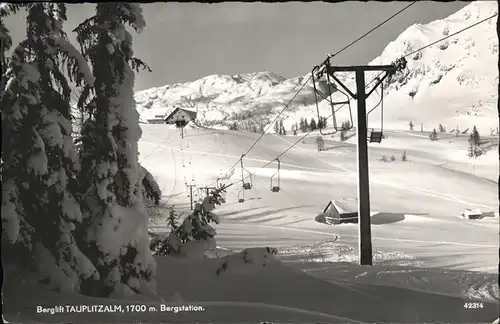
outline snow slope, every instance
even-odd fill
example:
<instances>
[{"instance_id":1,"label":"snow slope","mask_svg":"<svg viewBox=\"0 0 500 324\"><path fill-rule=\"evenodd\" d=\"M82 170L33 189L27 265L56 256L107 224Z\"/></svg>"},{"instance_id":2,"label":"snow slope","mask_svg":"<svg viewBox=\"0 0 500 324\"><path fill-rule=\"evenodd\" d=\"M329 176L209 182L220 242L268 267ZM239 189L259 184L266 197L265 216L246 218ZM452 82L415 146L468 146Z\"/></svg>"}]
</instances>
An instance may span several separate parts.
<instances>
[{"instance_id":1,"label":"snow slope","mask_svg":"<svg viewBox=\"0 0 500 324\"><path fill-rule=\"evenodd\" d=\"M418 133L389 132L383 146L370 145L370 185L374 251L385 262L393 258L394 264L466 270L496 271L498 252L498 227L497 184L494 178L488 180L487 175L498 173L498 160L491 159L491 164L477 164L474 170L460 160L452 160L446 147L456 145L443 140L437 145ZM276 164L261 168L289 147L296 139L292 136L279 136L268 134L263 137L244 159L244 167L255 174L252 178L254 189L241 192L241 168L238 164L228 179L221 182L236 181L228 190L226 203L216 209L222 223L216 227L218 233L217 240L219 246L237 251L248 247L266 245L287 249L293 246L307 245L334 239L339 247L339 262L343 254L350 262L356 262L358 229L356 225L327 226L316 222L314 218L331 199L344 201L348 208L356 208L357 186L355 145L328 139L324 142L328 151L317 152L313 137L299 144L281 157L280 193L270 192L270 176L276 172ZM182 139L176 131L166 129L164 125L143 125L143 137L140 142L141 162L157 178L166 200L180 211L189 211L188 190L184 184L188 182L200 187L209 185L229 169L254 142L258 134L229 131L193 129ZM465 208L480 208L487 216L479 221L466 220L458 217ZM165 224L160 214L159 220L152 225L156 231L164 231ZM381 156L396 156L395 162L381 162ZM402 162L400 158L402 151L408 149L408 162ZM193 194L195 199L203 197L203 192L195 189ZM244 204L237 203L244 192ZM497 154L491 151L485 157Z\"/></svg>"},{"instance_id":2,"label":"snow slope","mask_svg":"<svg viewBox=\"0 0 500 324\"><path fill-rule=\"evenodd\" d=\"M73 294L59 294L45 289L17 269L7 269L9 277L16 280L5 281L4 296L9 296L4 303L4 316L7 320L25 323L69 322L73 323L94 322L172 322L181 323L204 322L226 323L271 322L317 322L340 323L383 322L449 322L458 323L491 322L498 316L498 304L487 301L480 301L482 307L477 309L464 308L464 298L386 286L375 286L357 283L349 284L322 280L291 268L278 261L267 248L245 249L240 253L221 258L196 261L166 257L157 257L157 265L162 271L158 277L159 297L151 298L128 296L117 296L113 299L91 298ZM72 306L82 306L103 305L122 308L114 312L68 312ZM144 311L127 311L129 306L146 307ZM64 312L57 312L53 307L62 305Z\"/></svg>"},{"instance_id":3,"label":"snow slope","mask_svg":"<svg viewBox=\"0 0 500 324\"><path fill-rule=\"evenodd\" d=\"M486 22L408 57L408 66L402 75L396 77L385 87L384 112L384 123L388 128L407 129L410 119L418 129L423 122L425 130L431 130L441 123L451 129L457 126L462 130L477 125L481 133L488 133L499 125L496 111L498 72L495 67L498 55L498 44L495 26L496 18ZM268 123L295 94L309 75L287 79L270 72L233 75L211 75L196 81L153 88L136 93L135 97L143 120L172 111L176 106L197 110L202 123L219 123L230 120L251 119ZM444 19L425 24L416 24L408 28L395 40L388 44L380 56L372 60L369 64L389 64L398 58L492 15L499 10L495 1L475 1L458 12ZM308 82L283 116L287 130L302 117L318 119L314 100L312 83ZM380 128L380 110L376 109L369 117L369 127ZM355 85L352 74L338 76L355 93ZM325 101L320 104L320 114L327 117L332 111ZM381 99L375 91L368 100L368 106L373 107ZM341 109L338 113L338 120L347 120L348 109ZM367 73L367 82L375 77L375 73ZM342 95L335 95L334 99L345 100ZM354 118L356 101L352 101Z\"/></svg>"}]
</instances>

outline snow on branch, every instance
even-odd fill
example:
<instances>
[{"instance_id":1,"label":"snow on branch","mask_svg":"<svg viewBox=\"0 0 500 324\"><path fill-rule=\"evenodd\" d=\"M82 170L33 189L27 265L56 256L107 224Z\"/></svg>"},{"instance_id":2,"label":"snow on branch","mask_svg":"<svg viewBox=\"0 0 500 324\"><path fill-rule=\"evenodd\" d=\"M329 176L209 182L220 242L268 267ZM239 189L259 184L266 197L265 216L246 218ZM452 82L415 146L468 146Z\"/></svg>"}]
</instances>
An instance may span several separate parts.
<instances>
[{"instance_id":1,"label":"snow on branch","mask_svg":"<svg viewBox=\"0 0 500 324\"><path fill-rule=\"evenodd\" d=\"M129 3L128 5L130 8L133 21L131 24L134 29L139 33L141 33L145 27L146 25L143 14L143 11L140 5L141 4Z\"/></svg>"},{"instance_id":2,"label":"snow on branch","mask_svg":"<svg viewBox=\"0 0 500 324\"><path fill-rule=\"evenodd\" d=\"M62 38L60 34L55 32L51 33L50 37L60 49L62 51L65 53L77 63L79 70L82 73L86 83L93 87L94 83L94 78L90 69L85 59L81 53L68 41L66 39Z\"/></svg>"},{"instance_id":3,"label":"snow on branch","mask_svg":"<svg viewBox=\"0 0 500 324\"><path fill-rule=\"evenodd\" d=\"M195 204L193 212L185 218L179 226L173 226L173 218L177 218L174 211L172 210L167 221L171 231L167 237L159 239L155 238L151 243L150 249L157 255L179 255L190 258L203 258L206 251L216 249L215 239L216 231L209 223L212 222L219 224L220 220L218 216L212 212L216 205L220 205L225 202L223 195L226 191L226 187L222 185L212 190L208 196L204 198L203 202Z\"/></svg>"}]
</instances>

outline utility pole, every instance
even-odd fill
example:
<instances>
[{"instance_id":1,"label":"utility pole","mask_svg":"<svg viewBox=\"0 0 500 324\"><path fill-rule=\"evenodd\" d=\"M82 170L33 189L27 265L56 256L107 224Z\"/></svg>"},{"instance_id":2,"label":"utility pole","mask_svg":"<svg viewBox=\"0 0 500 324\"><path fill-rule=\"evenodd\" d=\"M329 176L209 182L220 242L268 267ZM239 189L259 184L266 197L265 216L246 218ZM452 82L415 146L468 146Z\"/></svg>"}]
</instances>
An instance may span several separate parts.
<instances>
[{"instance_id":1,"label":"utility pole","mask_svg":"<svg viewBox=\"0 0 500 324\"><path fill-rule=\"evenodd\" d=\"M370 66L365 66L331 67L328 58L325 62L326 72L345 90L357 101L357 125L356 129L357 139L358 196L359 245L360 265L372 265L373 259L372 250L370 208L369 172L368 155L368 148L366 100L377 87L383 82L386 77L393 74L399 69L406 66L406 61L403 59L392 65ZM336 72L355 72L356 80L356 94L352 93L334 74ZM365 71L384 71L385 75L377 80L373 88L366 94Z\"/></svg>"},{"instance_id":2,"label":"utility pole","mask_svg":"<svg viewBox=\"0 0 500 324\"><path fill-rule=\"evenodd\" d=\"M193 209L193 188L197 186L193 184L189 184L191 185L187 185L190 189L190 207L192 211Z\"/></svg>"},{"instance_id":3,"label":"utility pole","mask_svg":"<svg viewBox=\"0 0 500 324\"><path fill-rule=\"evenodd\" d=\"M210 193L210 190L214 190L218 188L215 187L201 187L203 188L199 188L205 190L206 192L206 196L208 197Z\"/></svg>"},{"instance_id":4,"label":"utility pole","mask_svg":"<svg viewBox=\"0 0 500 324\"><path fill-rule=\"evenodd\" d=\"M423 133L423 122L421 122L421 133Z\"/></svg>"}]
</instances>

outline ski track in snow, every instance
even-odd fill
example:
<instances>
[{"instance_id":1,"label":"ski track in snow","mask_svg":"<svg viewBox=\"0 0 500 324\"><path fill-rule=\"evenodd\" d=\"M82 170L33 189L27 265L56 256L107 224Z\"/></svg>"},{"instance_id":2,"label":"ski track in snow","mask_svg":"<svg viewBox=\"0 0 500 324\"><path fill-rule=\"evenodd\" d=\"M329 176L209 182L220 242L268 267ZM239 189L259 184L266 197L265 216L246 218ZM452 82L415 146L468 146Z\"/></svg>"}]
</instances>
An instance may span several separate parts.
<instances>
[{"instance_id":1,"label":"ski track in snow","mask_svg":"<svg viewBox=\"0 0 500 324\"><path fill-rule=\"evenodd\" d=\"M306 165L282 163L282 180L294 182L287 185L293 188L298 185L299 190L303 181L311 183L295 193L284 188L278 196L272 196L262 187L269 175L257 172L254 181L255 188L249 191L246 199L250 208L241 209L239 204L229 202L220 207L224 221L217 227L219 246L235 251L252 246L272 246L282 248L307 245L333 238L336 244L353 248L358 245L357 225L328 226L315 222L310 209L289 214L286 210L300 208L298 198L318 190L317 181L324 181L326 190L328 181L323 175L329 175L333 181L338 180L340 187L355 188L357 173L344 165L353 165L352 152L347 152L346 161L342 154L337 163L316 156L311 144L309 149L296 145L294 156L300 162L303 158L319 162ZM431 208L435 212L429 217L412 216L415 212L402 213L402 221L393 225L372 225L372 237L375 251L394 253L403 251L417 260L423 259L426 267L442 267L461 270L473 269L492 269L492 265L486 261L496 247L488 238L494 226L494 218L475 222L449 216L441 217L441 210L457 204L495 209L483 201L476 202L462 194L457 196L407 185L407 181L398 183L397 176L390 180L377 179L377 175L382 178L385 170L379 166L374 168L370 181L373 185L387 187L390 191L373 190L390 198L393 192L397 195L393 198L399 200L389 204L398 209L406 198L418 203L420 199L402 194L406 191L418 196L435 198L447 203L443 207ZM239 139L248 141L252 138L234 132L226 142L232 145L210 142L216 140L204 135L205 130L197 130L201 133L192 138L193 144L192 149L182 153L201 155L204 178L210 178L211 168L218 168L217 157L239 160L240 156L231 152L246 147ZM263 139L259 146L267 148L266 155L278 154L293 143L286 137L272 135ZM153 138L157 136L149 131L150 136L140 142L146 146L158 146ZM267 163L269 160L258 158L262 151L253 152L256 158L247 158L248 161ZM310 173L294 175L292 168L320 172L316 174ZM341 188L331 192L335 197L339 194L348 198L352 196L349 192L343 193ZM429 204L439 206L439 202L422 199L420 204ZM205 146L214 147L213 151L194 149ZM172 146L160 144L160 146L176 151L181 151ZM418 176L419 164L407 164L410 169L415 165ZM478 183L479 188L488 188L489 184ZM277 139L287 145L280 146L272 139ZM432 172L438 175L440 171L435 168L425 172ZM406 209L420 208L414 203ZM157 153L156 160L161 161L161 153ZM379 214L372 209L372 218ZM246 166L250 169L261 169L257 166L252 167ZM320 168L321 164L332 168ZM172 179L162 170L167 179ZM226 153L216 153L221 149ZM236 194L228 192L228 197ZM429 165L422 162L423 167ZM385 216L381 215L382 223ZM180 200L176 205L181 206Z\"/></svg>"},{"instance_id":2,"label":"ski track in snow","mask_svg":"<svg viewBox=\"0 0 500 324\"><path fill-rule=\"evenodd\" d=\"M413 243L429 244L444 245L453 245L460 246L477 247L496 248L498 245L493 245L475 244L455 242L443 241L436 241L418 240L408 239L388 238L380 237L372 235L372 239L376 240L392 242ZM319 234L327 236L333 236L336 240L340 240L344 237L354 238L358 239L358 235L338 234L334 234L326 232L314 230L310 230L290 227L273 225L255 224L236 223L240 226L244 226L261 227L283 230L302 232L306 233Z\"/></svg>"},{"instance_id":3,"label":"ski track in snow","mask_svg":"<svg viewBox=\"0 0 500 324\"><path fill-rule=\"evenodd\" d=\"M483 207L490 209L494 209L496 208L490 205L479 204L475 202L463 200L456 197L443 195L438 193L426 190L399 185L395 183L384 181L370 179L370 183L373 183L386 186L413 192L423 195L426 195L431 197L459 203L466 204ZM323 163L333 166L342 168L346 172L351 174L357 177L357 171L341 166L332 163L311 155L311 157ZM288 143L291 144L293 143L281 137L275 136ZM300 150L304 150L303 148L299 148Z\"/></svg>"}]
</instances>

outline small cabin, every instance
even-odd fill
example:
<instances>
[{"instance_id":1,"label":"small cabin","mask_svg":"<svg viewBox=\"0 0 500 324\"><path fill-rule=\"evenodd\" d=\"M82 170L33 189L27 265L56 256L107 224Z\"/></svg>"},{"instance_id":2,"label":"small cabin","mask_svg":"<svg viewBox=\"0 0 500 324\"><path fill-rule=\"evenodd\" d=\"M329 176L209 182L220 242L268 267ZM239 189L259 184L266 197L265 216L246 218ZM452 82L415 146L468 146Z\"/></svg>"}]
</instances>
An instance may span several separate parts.
<instances>
[{"instance_id":1,"label":"small cabin","mask_svg":"<svg viewBox=\"0 0 500 324\"><path fill-rule=\"evenodd\" d=\"M165 122L165 120L166 114L158 114L160 115L155 115L154 118L148 119L147 118L147 123L150 124L164 124Z\"/></svg>"},{"instance_id":2,"label":"small cabin","mask_svg":"<svg viewBox=\"0 0 500 324\"><path fill-rule=\"evenodd\" d=\"M181 127L186 125L190 122L194 122L196 120L197 114L195 111L192 111L180 108L176 108L175 110L166 117L164 118L164 122L167 124L176 124L176 125Z\"/></svg>"},{"instance_id":3,"label":"small cabin","mask_svg":"<svg viewBox=\"0 0 500 324\"><path fill-rule=\"evenodd\" d=\"M325 223L329 224L352 223L358 223L358 212L347 211L346 209L341 207L339 203L333 200L331 200L327 205L323 211L321 215Z\"/></svg>"},{"instance_id":4,"label":"small cabin","mask_svg":"<svg viewBox=\"0 0 500 324\"><path fill-rule=\"evenodd\" d=\"M158 119L156 118L154 119L148 119L147 122L149 124L164 124L165 122L163 118L162 119Z\"/></svg>"}]
</instances>

